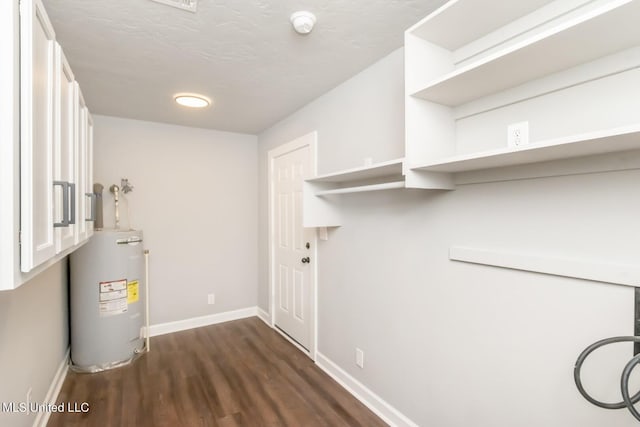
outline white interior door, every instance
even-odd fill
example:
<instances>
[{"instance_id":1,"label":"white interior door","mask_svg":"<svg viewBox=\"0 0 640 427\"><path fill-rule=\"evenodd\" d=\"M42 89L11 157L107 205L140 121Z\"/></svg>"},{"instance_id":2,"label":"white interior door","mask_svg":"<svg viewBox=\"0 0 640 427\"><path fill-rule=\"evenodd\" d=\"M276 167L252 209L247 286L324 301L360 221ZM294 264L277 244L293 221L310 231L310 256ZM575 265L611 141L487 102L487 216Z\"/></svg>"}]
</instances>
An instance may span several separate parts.
<instances>
[{"instance_id":1,"label":"white interior door","mask_svg":"<svg viewBox=\"0 0 640 427\"><path fill-rule=\"evenodd\" d=\"M313 284L315 263L313 246L315 233L313 229L305 229L302 225L302 185L305 177L310 176L311 160L311 146L305 145L290 151L285 152L273 158L271 168L271 203L273 215L272 222L272 268L274 321L274 325L309 351L312 343L313 309L314 288Z\"/></svg>"}]
</instances>

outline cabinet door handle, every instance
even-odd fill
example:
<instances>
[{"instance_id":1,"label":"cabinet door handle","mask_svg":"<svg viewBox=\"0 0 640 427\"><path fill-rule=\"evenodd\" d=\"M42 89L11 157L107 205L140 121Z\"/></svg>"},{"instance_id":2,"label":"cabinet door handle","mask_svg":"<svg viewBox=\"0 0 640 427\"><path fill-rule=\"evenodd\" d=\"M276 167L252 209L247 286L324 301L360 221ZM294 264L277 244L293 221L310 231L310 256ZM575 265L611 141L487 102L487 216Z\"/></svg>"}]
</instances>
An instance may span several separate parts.
<instances>
[{"instance_id":1,"label":"cabinet door handle","mask_svg":"<svg viewBox=\"0 0 640 427\"><path fill-rule=\"evenodd\" d=\"M96 194L94 193L85 193L85 197L86 196L90 198L90 212L91 212L89 217L85 219L85 221L90 222L95 222L96 218L95 216L96 214Z\"/></svg>"},{"instance_id":2,"label":"cabinet door handle","mask_svg":"<svg viewBox=\"0 0 640 427\"><path fill-rule=\"evenodd\" d=\"M70 201L70 205L69 207L70 211L70 215L69 224L76 224L76 184L74 183L69 183Z\"/></svg>"},{"instance_id":3,"label":"cabinet door handle","mask_svg":"<svg viewBox=\"0 0 640 427\"><path fill-rule=\"evenodd\" d=\"M53 183L54 187L58 186L62 187L63 201L63 217L61 222L52 224L57 228L60 227L67 227L69 224L69 183L65 181L54 181Z\"/></svg>"}]
</instances>

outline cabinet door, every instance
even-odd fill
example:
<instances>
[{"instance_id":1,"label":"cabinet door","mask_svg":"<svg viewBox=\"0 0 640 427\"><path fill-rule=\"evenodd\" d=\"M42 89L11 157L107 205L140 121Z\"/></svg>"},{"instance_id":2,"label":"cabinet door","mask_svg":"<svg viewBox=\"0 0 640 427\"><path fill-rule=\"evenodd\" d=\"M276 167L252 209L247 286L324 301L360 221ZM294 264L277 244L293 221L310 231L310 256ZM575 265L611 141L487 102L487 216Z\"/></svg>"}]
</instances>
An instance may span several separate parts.
<instances>
[{"instance_id":1,"label":"cabinet door","mask_svg":"<svg viewBox=\"0 0 640 427\"><path fill-rule=\"evenodd\" d=\"M54 191L54 222L59 223L63 221L65 207L67 211L69 225L56 228L56 248L58 253L75 245L77 228L77 214L78 187L76 177L76 121L76 87L73 74L60 45L56 43L56 93L57 101L56 116L54 122L55 133L54 148L54 180L68 184L64 188L65 194L61 191Z\"/></svg>"},{"instance_id":2,"label":"cabinet door","mask_svg":"<svg viewBox=\"0 0 640 427\"><path fill-rule=\"evenodd\" d=\"M87 121L86 125L87 127L87 132L86 151L84 155L85 166L84 170L85 174L85 193L93 195L93 160L94 128L94 124L93 119L88 109L85 106ZM95 211L95 199L88 199L85 197L85 201L93 200L94 203L88 207L89 214L87 219L85 220L87 229L87 238L92 236L94 231L94 225L96 212Z\"/></svg>"},{"instance_id":3,"label":"cabinet door","mask_svg":"<svg viewBox=\"0 0 640 427\"><path fill-rule=\"evenodd\" d=\"M78 229L78 242L81 242L89 238L93 232L93 221L95 214L95 209L94 200L92 194L93 190L92 169L92 134L93 124L90 118L89 112L80 89L76 83L77 111L77 121L76 125L78 150L77 161L78 184L79 192L78 206L79 216L77 223Z\"/></svg>"},{"instance_id":4,"label":"cabinet door","mask_svg":"<svg viewBox=\"0 0 640 427\"><path fill-rule=\"evenodd\" d=\"M0 95L0 152L0 290L10 289L14 288L15 271L19 259L16 228L19 212L18 208L19 198L15 190L19 188L19 129L19 26L17 20L19 15L17 2L0 1Z\"/></svg>"},{"instance_id":5,"label":"cabinet door","mask_svg":"<svg viewBox=\"0 0 640 427\"><path fill-rule=\"evenodd\" d=\"M21 208L21 270L26 272L56 255L53 220L53 127L55 98L54 83L54 48L55 34L40 0L22 0L21 5L20 31L21 37Z\"/></svg>"}]
</instances>

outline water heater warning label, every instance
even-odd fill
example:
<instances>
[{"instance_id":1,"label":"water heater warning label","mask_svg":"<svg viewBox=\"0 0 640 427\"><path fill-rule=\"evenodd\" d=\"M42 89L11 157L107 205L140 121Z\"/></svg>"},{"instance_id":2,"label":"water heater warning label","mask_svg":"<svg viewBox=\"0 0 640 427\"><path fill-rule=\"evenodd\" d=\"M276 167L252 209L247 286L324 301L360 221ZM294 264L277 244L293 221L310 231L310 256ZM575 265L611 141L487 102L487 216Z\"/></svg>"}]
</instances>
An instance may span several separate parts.
<instances>
[{"instance_id":1,"label":"water heater warning label","mask_svg":"<svg viewBox=\"0 0 640 427\"><path fill-rule=\"evenodd\" d=\"M127 300L128 304L136 303L139 299L139 282L138 280L134 280L127 283Z\"/></svg>"},{"instance_id":2,"label":"water heater warning label","mask_svg":"<svg viewBox=\"0 0 640 427\"><path fill-rule=\"evenodd\" d=\"M120 314L127 312L128 306L127 297L128 291L126 278L118 281L102 282L99 283L99 312L101 317L105 317Z\"/></svg>"}]
</instances>

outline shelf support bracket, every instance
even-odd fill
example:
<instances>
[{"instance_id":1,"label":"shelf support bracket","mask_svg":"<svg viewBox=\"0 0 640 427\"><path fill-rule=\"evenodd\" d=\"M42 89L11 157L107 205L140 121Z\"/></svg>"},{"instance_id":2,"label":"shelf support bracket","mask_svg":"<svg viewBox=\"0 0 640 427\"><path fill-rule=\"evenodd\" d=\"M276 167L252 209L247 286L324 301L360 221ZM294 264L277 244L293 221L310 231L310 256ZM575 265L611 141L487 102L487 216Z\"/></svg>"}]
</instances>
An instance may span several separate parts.
<instances>
[{"instance_id":1,"label":"shelf support bracket","mask_svg":"<svg viewBox=\"0 0 640 427\"><path fill-rule=\"evenodd\" d=\"M406 188L432 189L443 190L452 190L456 189L452 174L448 173L414 170L408 169L404 171L405 175Z\"/></svg>"}]
</instances>

